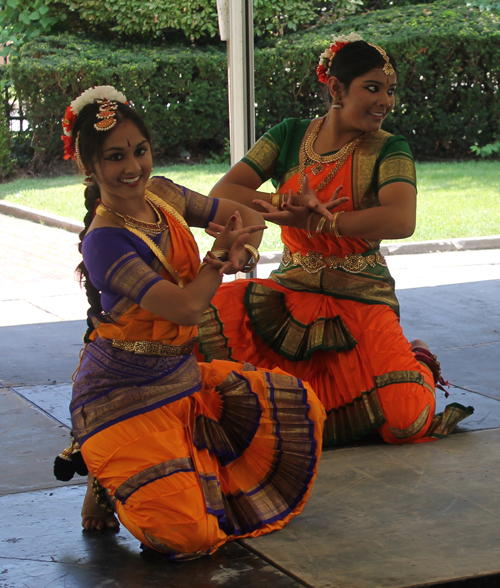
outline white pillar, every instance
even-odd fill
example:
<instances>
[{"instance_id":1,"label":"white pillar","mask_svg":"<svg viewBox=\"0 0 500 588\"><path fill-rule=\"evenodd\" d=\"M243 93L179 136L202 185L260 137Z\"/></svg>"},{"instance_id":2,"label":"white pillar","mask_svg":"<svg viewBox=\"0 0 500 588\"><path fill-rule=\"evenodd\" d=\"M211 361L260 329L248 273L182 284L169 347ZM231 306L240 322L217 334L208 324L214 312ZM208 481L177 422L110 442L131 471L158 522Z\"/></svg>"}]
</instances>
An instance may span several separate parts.
<instances>
[{"instance_id":1,"label":"white pillar","mask_svg":"<svg viewBox=\"0 0 500 588\"><path fill-rule=\"evenodd\" d=\"M231 165L237 163L255 142L254 55L253 30L253 0L217 0L221 39L227 41L228 59L229 118L230 126Z\"/></svg>"}]
</instances>

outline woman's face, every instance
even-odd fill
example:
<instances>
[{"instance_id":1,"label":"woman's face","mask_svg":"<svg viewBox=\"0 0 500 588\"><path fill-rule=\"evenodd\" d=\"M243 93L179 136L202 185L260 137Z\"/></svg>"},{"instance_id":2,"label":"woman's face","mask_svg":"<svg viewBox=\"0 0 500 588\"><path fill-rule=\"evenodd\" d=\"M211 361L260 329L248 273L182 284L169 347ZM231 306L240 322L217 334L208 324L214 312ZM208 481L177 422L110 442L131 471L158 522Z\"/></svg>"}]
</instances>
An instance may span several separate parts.
<instances>
[{"instance_id":1,"label":"woman's face","mask_svg":"<svg viewBox=\"0 0 500 588\"><path fill-rule=\"evenodd\" d=\"M112 208L120 209L128 201L143 197L146 185L152 170L152 157L150 144L131 120L125 119L114 129L110 131L103 144L99 158L94 163L94 174L97 180L101 193L101 197L104 203Z\"/></svg>"},{"instance_id":2,"label":"woman's face","mask_svg":"<svg viewBox=\"0 0 500 588\"><path fill-rule=\"evenodd\" d=\"M340 96L343 108L338 111L343 127L347 130L376 131L380 128L385 118L394 109L397 77L396 73L389 76L385 74L381 68L375 68L353 80L347 92L340 90ZM333 96L338 95L331 84L330 89Z\"/></svg>"}]
</instances>

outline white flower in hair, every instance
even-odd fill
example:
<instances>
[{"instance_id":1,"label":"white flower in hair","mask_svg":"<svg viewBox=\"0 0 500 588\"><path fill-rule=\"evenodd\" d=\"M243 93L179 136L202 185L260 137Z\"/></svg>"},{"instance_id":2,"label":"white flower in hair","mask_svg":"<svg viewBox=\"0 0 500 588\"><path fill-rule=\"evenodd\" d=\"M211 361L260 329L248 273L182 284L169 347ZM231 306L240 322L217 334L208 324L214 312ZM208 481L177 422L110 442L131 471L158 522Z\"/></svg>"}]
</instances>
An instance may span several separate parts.
<instances>
[{"instance_id":1,"label":"white flower in hair","mask_svg":"<svg viewBox=\"0 0 500 588\"><path fill-rule=\"evenodd\" d=\"M350 43L358 41L362 41L364 39L358 33L352 32L347 35L340 35L338 36L332 35L332 43L334 44L339 42L342 43Z\"/></svg>"},{"instance_id":2,"label":"white flower in hair","mask_svg":"<svg viewBox=\"0 0 500 588\"><path fill-rule=\"evenodd\" d=\"M73 112L77 115L85 105L92 103L97 99L105 99L123 103L127 103L127 99L125 95L117 90L112 86L105 86L97 86L86 90L70 104Z\"/></svg>"}]
</instances>

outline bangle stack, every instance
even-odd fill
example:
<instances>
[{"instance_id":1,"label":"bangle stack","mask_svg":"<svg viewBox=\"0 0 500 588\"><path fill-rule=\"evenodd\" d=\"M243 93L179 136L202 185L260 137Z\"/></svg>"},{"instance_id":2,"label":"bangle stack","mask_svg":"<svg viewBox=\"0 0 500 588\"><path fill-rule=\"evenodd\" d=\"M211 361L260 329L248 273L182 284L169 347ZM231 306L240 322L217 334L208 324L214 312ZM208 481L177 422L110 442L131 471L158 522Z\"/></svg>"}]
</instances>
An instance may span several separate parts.
<instances>
[{"instance_id":1,"label":"bangle stack","mask_svg":"<svg viewBox=\"0 0 500 588\"><path fill-rule=\"evenodd\" d=\"M311 229L311 223L314 213L314 212L309 215L307 220L306 229L308 237L312 239L323 232L323 229L327 219L323 215L319 220L314 233Z\"/></svg>"},{"instance_id":2,"label":"bangle stack","mask_svg":"<svg viewBox=\"0 0 500 588\"><path fill-rule=\"evenodd\" d=\"M244 249L250 253L252 257L252 261L250 261L242 268L241 272L249 273L254 270L257 264L260 259L260 256L256 248L249 244L245 244Z\"/></svg>"}]
</instances>

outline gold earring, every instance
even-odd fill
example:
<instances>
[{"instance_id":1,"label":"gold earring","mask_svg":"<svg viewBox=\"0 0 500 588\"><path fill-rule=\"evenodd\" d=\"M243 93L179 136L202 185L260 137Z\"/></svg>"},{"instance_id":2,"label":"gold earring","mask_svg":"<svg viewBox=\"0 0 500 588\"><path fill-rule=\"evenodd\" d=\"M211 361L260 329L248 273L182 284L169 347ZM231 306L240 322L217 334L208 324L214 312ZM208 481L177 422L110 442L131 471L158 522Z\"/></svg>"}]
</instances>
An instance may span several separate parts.
<instances>
[{"instance_id":1,"label":"gold earring","mask_svg":"<svg viewBox=\"0 0 500 588\"><path fill-rule=\"evenodd\" d=\"M85 176L86 176L83 182L83 185L87 187L94 185L94 182L91 176L91 172L85 171Z\"/></svg>"}]
</instances>

